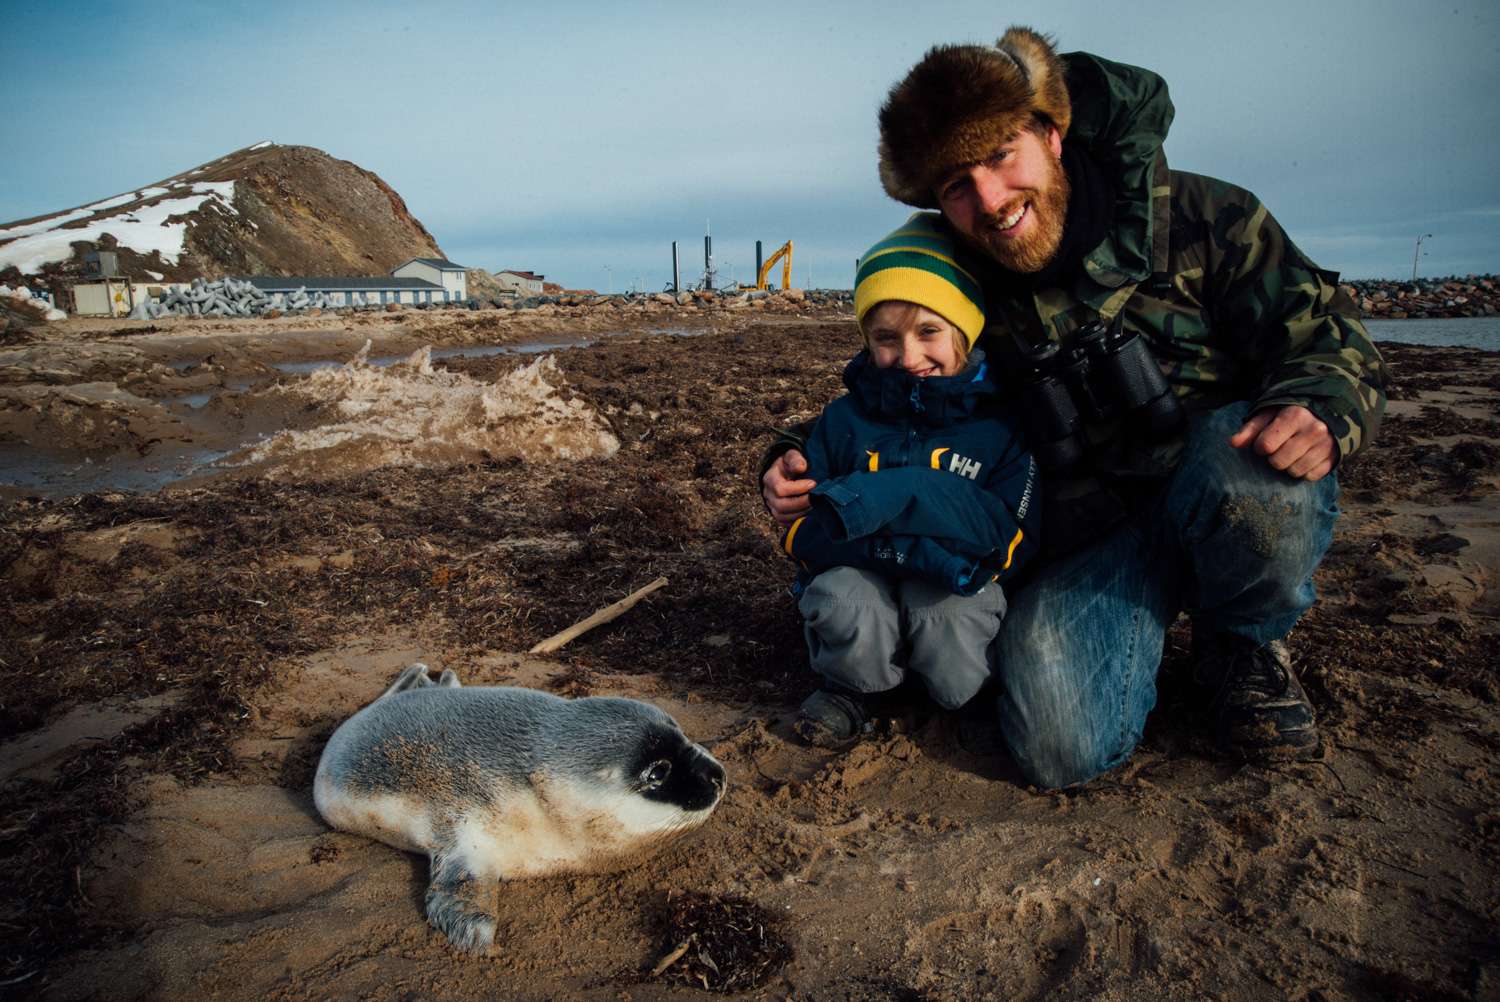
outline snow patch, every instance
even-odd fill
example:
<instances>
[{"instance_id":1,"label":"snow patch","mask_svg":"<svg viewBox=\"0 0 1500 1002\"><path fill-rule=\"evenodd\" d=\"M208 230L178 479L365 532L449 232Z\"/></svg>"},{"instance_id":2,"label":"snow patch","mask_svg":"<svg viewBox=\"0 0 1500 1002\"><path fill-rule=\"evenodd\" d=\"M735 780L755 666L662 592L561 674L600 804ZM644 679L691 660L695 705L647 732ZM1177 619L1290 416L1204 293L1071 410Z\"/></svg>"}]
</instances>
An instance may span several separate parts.
<instances>
[{"instance_id":1,"label":"snow patch","mask_svg":"<svg viewBox=\"0 0 1500 1002\"><path fill-rule=\"evenodd\" d=\"M18 226L0 228L0 242L16 239L57 228L71 222L139 200L148 200L168 193L168 189L163 187L151 187L145 189L124 193L77 208L60 215L54 215L42 220Z\"/></svg>"},{"instance_id":2,"label":"snow patch","mask_svg":"<svg viewBox=\"0 0 1500 1002\"><path fill-rule=\"evenodd\" d=\"M20 304L38 304L35 309L25 311L31 318L52 321L66 319L67 314L53 305L49 295L45 293L37 295L24 285L12 290L9 286L0 284L0 297L9 298L18 305L14 308L21 309Z\"/></svg>"},{"instance_id":3,"label":"snow patch","mask_svg":"<svg viewBox=\"0 0 1500 1002\"><path fill-rule=\"evenodd\" d=\"M0 228L0 241L16 239L52 229L72 221L86 217L92 214L92 210L85 208L79 208L60 216L53 216L39 221L6 228Z\"/></svg>"},{"instance_id":4,"label":"snow patch","mask_svg":"<svg viewBox=\"0 0 1500 1002\"><path fill-rule=\"evenodd\" d=\"M218 202L222 211L233 212L234 181L196 182L186 188L187 194L138 208L121 216L108 217L79 228L58 230L62 220L48 220L48 231L30 233L0 247L0 269L14 265L24 274L35 273L47 264L60 262L72 257L72 243L78 241L96 242L106 233L113 235L119 245L144 256L157 252L168 262L175 264L182 253L187 228L185 222L168 222L169 217L194 212L211 200ZM80 219L81 215L71 215L69 219Z\"/></svg>"},{"instance_id":5,"label":"snow patch","mask_svg":"<svg viewBox=\"0 0 1500 1002\"><path fill-rule=\"evenodd\" d=\"M100 212L126 204L140 199L142 195L138 192L133 191L119 195L84 206L83 210L94 212Z\"/></svg>"}]
</instances>

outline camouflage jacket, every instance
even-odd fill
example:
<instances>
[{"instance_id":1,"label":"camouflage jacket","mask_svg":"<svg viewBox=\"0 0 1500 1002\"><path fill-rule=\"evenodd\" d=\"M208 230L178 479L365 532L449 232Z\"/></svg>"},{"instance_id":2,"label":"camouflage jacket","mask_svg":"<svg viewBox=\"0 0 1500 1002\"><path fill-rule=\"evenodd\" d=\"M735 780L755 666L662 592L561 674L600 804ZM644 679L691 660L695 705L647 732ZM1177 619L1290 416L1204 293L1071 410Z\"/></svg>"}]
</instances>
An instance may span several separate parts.
<instances>
[{"instance_id":1,"label":"camouflage jacket","mask_svg":"<svg viewBox=\"0 0 1500 1002\"><path fill-rule=\"evenodd\" d=\"M1068 139L1112 175L1116 194L1113 222L1104 240L1084 257L1083 267L1068 287L1042 288L1020 298L986 260L966 261L984 279L988 320L985 340L998 369L1019 370L1017 338L1033 344L1046 339L1067 345L1082 324L1121 315L1125 326L1146 338L1172 387L1188 411L1211 409L1233 401L1250 399L1256 408L1294 404L1305 406L1329 427L1343 460L1374 437L1385 405L1383 365L1350 298L1339 290L1337 275L1316 266L1295 245L1254 195L1225 181L1169 169L1161 147L1174 112L1165 84L1155 73L1081 53L1065 54L1074 116ZM1151 445L1125 440L1122 429L1091 428L1101 474L1164 475L1174 469L1182 441Z\"/></svg>"},{"instance_id":2,"label":"camouflage jacket","mask_svg":"<svg viewBox=\"0 0 1500 1002\"><path fill-rule=\"evenodd\" d=\"M1147 340L1172 389L1189 414L1248 399L1256 409L1293 404L1305 406L1330 428L1342 462L1375 437L1385 404L1383 363L1335 273L1320 269L1299 250L1254 194L1224 181L1169 169L1161 147L1174 113L1164 80L1149 71L1077 52L1065 55L1074 118L1067 139L1111 175L1115 192L1114 216L1107 233L1066 286L1046 287L1022 293L985 259L967 261L986 287L987 324L983 341L997 371L1021 379L1020 345L1054 340L1068 347L1082 324L1117 318ZM1186 434L1149 442L1118 420L1088 426L1092 468L1076 477L1044 477L1049 542L1064 550L1092 538L1146 497L1176 468Z\"/></svg>"},{"instance_id":3,"label":"camouflage jacket","mask_svg":"<svg viewBox=\"0 0 1500 1002\"><path fill-rule=\"evenodd\" d=\"M1031 345L1047 339L1068 346L1082 324L1117 317L1147 340L1172 389L1190 414L1244 399L1257 406L1304 405L1331 429L1342 462L1374 438L1385 404L1383 363L1335 274L1319 268L1300 251L1254 195L1225 181L1169 169L1161 147L1174 113L1164 80L1147 70L1080 53L1064 54L1074 117L1066 141L1079 147L1111 176L1115 193L1114 215L1106 236L1083 260L1083 267L1066 287L1046 287L1021 295L993 263L971 254L962 262L984 283L987 323L981 343L1008 391L1017 393L1023 372L1017 340ZM1177 466L1185 436L1145 442L1117 421L1088 426L1091 468L1075 477L1043 476L1048 549L1069 549L1089 540L1151 496ZM762 469L784 448L799 446L801 429L789 429L772 445Z\"/></svg>"}]
</instances>

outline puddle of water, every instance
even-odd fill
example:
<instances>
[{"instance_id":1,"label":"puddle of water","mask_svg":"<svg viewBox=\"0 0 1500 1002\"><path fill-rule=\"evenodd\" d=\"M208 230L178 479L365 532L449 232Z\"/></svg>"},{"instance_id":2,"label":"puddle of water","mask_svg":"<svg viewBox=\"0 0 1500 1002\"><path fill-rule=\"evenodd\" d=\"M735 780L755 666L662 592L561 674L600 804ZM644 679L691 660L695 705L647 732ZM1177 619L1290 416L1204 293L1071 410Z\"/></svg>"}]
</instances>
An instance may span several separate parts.
<instances>
[{"instance_id":1,"label":"puddle of water","mask_svg":"<svg viewBox=\"0 0 1500 1002\"><path fill-rule=\"evenodd\" d=\"M432 349L430 358L436 360L461 357L474 358L508 354L528 355L569 348L590 347L595 341L570 339L509 344L473 345ZM295 375L304 375L324 370L341 368L348 360L340 358L293 362L272 363L272 367L280 372ZM377 368L385 368L408 359L411 352L396 354L372 356L365 360L368 365Z\"/></svg>"},{"instance_id":2,"label":"puddle of water","mask_svg":"<svg viewBox=\"0 0 1500 1002\"><path fill-rule=\"evenodd\" d=\"M213 391L192 393L170 399L169 403L183 404L192 409L200 409L216 396L219 391Z\"/></svg>"},{"instance_id":3,"label":"puddle of water","mask_svg":"<svg viewBox=\"0 0 1500 1002\"><path fill-rule=\"evenodd\" d=\"M503 354L537 354L552 350L587 347L593 344L593 340L569 340L565 341L531 342L519 344L454 347L433 350L431 356L434 360L458 357L484 357Z\"/></svg>"},{"instance_id":4,"label":"puddle of water","mask_svg":"<svg viewBox=\"0 0 1500 1002\"><path fill-rule=\"evenodd\" d=\"M34 493L51 497L110 491L150 493L211 465L229 454L221 450L191 449L151 456L147 461L121 454L95 460L38 448L22 443L0 443L0 485L20 493Z\"/></svg>"},{"instance_id":5,"label":"puddle of water","mask_svg":"<svg viewBox=\"0 0 1500 1002\"><path fill-rule=\"evenodd\" d=\"M243 392L257 385L264 385L266 381L241 378L227 381L222 387L185 391L179 394L161 398L162 405L167 407L183 405L195 410L201 409L223 392Z\"/></svg>"},{"instance_id":6,"label":"puddle of water","mask_svg":"<svg viewBox=\"0 0 1500 1002\"><path fill-rule=\"evenodd\" d=\"M481 345L440 348L434 348L431 353L433 360L459 357L487 357L509 353L517 353L522 349L518 346L508 345ZM545 350L538 347L536 350Z\"/></svg>"}]
</instances>

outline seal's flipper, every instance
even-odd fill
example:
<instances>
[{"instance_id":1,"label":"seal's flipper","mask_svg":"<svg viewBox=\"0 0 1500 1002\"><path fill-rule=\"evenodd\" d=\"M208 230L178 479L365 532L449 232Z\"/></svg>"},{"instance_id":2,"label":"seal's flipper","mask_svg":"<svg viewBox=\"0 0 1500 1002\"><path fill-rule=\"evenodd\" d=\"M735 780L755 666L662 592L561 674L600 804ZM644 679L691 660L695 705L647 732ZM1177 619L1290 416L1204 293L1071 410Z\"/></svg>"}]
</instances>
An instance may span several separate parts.
<instances>
[{"instance_id":1,"label":"seal's flipper","mask_svg":"<svg viewBox=\"0 0 1500 1002\"><path fill-rule=\"evenodd\" d=\"M434 854L431 858L431 875L426 897L426 912L431 924L446 936L452 945L465 952L483 953L493 945L497 919L479 903L485 887L461 862L443 854Z\"/></svg>"},{"instance_id":2,"label":"seal's flipper","mask_svg":"<svg viewBox=\"0 0 1500 1002\"><path fill-rule=\"evenodd\" d=\"M421 662L415 662L402 671L393 684L384 692L380 698L385 698L398 692L434 684L427 675L428 666Z\"/></svg>"},{"instance_id":3,"label":"seal's flipper","mask_svg":"<svg viewBox=\"0 0 1500 1002\"><path fill-rule=\"evenodd\" d=\"M440 687L461 687L461 683L454 671L450 669L445 669L441 674L436 684Z\"/></svg>"}]
</instances>

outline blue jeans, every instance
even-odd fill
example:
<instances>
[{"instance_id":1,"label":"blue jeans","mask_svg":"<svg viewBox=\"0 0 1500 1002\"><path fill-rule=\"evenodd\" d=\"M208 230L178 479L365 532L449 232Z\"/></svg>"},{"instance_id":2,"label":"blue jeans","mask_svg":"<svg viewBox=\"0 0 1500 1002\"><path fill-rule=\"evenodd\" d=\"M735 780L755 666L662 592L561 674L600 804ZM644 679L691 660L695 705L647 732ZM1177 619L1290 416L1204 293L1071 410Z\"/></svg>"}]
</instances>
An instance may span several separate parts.
<instances>
[{"instance_id":1,"label":"blue jeans","mask_svg":"<svg viewBox=\"0 0 1500 1002\"><path fill-rule=\"evenodd\" d=\"M1012 755L1029 781L1047 789L1079 784L1122 763L1136 747L1156 698L1156 682L1166 631L1181 609L1190 610L1197 627L1237 634L1260 644L1284 637L1316 598L1311 577L1331 542L1339 486L1332 474L1313 484L1276 471L1258 453L1230 448L1226 441L1248 418L1250 404L1242 402L1196 417L1180 466L1152 505L1095 543L1046 565L1015 595L998 640L999 722Z\"/></svg>"}]
</instances>

